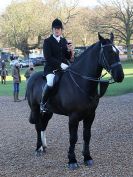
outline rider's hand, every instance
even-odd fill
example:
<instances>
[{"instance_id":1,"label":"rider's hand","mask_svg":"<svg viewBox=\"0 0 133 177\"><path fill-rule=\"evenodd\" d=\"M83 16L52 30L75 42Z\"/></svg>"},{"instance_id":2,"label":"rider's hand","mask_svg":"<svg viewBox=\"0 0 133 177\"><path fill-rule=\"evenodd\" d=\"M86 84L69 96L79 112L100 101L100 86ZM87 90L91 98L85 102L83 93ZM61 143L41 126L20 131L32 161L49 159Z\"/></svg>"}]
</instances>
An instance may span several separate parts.
<instances>
[{"instance_id":1,"label":"rider's hand","mask_svg":"<svg viewBox=\"0 0 133 177\"><path fill-rule=\"evenodd\" d=\"M74 48L73 47L72 41L70 39L68 42L67 40L67 45L68 51L71 51L72 52Z\"/></svg>"},{"instance_id":2,"label":"rider's hand","mask_svg":"<svg viewBox=\"0 0 133 177\"><path fill-rule=\"evenodd\" d=\"M64 63L61 63L61 68L64 70L68 68L68 65Z\"/></svg>"}]
</instances>

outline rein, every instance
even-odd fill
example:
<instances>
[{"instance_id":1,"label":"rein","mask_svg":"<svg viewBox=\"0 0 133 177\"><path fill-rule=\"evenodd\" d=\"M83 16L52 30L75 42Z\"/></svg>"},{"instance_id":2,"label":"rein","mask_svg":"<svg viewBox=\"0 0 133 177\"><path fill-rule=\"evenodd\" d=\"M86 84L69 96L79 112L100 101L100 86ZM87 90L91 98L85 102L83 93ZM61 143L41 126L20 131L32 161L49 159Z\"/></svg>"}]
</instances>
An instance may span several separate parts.
<instances>
[{"instance_id":1,"label":"rein","mask_svg":"<svg viewBox=\"0 0 133 177\"><path fill-rule=\"evenodd\" d=\"M65 71L68 71L71 76L73 77L72 74L76 75L82 78L83 79L96 82L101 82L108 81L110 80L101 80L101 78L105 76L107 73L107 72L103 75L98 78L85 76L78 73L74 71L69 68Z\"/></svg>"},{"instance_id":2,"label":"rein","mask_svg":"<svg viewBox=\"0 0 133 177\"><path fill-rule=\"evenodd\" d=\"M76 81L72 74L74 74L82 78L83 79L90 81L97 82L98 82L98 96L101 97L100 94L101 92L100 83L107 84L108 85L109 84L109 80L102 80L100 79L104 76L99 77L101 78L96 78L84 76L79 74L78 73L71 70L69 69L71 68L68 69L64 72L68 71L71 78L74 83L78 88L80 91L86 95L87 93L88 92L80 87L80 86ZM108 73L103 74L105 75ZM110 85L112 83L111 81Z\"/></svg>"}]
</instances>

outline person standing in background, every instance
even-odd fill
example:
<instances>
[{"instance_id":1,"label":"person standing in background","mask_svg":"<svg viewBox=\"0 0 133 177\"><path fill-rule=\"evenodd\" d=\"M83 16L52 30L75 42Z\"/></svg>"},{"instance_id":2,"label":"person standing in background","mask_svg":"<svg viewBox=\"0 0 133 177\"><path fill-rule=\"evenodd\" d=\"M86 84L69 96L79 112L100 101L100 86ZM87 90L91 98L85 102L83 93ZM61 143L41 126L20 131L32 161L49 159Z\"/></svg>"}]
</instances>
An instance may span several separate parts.
<instances>
[{"instance_id":1,"label":"person standing in background","mask_svg":"<svg viewBox=\"0 0 133 177\"><path fill-rule=\"evenodd\" d=\"M17 61L15 61L14 66L12 70L13 84L13 90L14 102L19 102L22 100L19 100L19 85L21 82L20 70L19 66L19 62Z\"/></svg>"},{"instance_id":2,"label":"person standing in background","mask_svg":"<svg viewBox=\"0 0 133 177\"><path fill-rule=\"evenodd\" d=\"M26 71L24 75L26 79L26 90L27 88L27 83L32 74L36 73L35 72L35 71L34 67L32 63L31 64L30 62L29 67ZM27 92L25 92L25 96L24 100L26 100L27 96Z\"/></svg>"},{"instance_id":3,"label":"person standing in background","mask_svg":"<svg viewBox=\"0 0 133 177\"><path fill-rule=\"evenodd\" d=\"M1 74L1 82L2 84L6 84L6 77L8 74L8 70L7 72L6 66L4 60L2 60L1 65L0 76Z\"/></svg>"}]
</instances>

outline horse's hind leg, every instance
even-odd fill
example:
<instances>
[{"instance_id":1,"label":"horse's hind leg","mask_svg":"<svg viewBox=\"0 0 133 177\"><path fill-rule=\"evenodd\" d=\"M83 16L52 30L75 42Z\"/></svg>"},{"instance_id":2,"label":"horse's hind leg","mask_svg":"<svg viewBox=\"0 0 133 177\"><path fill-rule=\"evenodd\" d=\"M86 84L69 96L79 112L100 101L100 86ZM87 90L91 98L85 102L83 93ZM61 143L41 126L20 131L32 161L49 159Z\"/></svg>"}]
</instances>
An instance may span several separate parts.
<instances>
[{"instance_id":1,"label":"horse's hind leg","mask_svg":"<svg viewBox=\"0 0 133 177\"><path fill-rule=\"evenodd\" d=\"M84 162L86 166L92 166L93 164L93 160L90 155L89 146L91 135L91 126L93 122L95 116L95 112L93 113L87 117L83 120L83 135L84 143L83 150Z\"/></svg>"},{"instance_id":2,"label":"horse's hind leg","mask_svg":"<svg viewBox=\"0 0 133 177\"><path fill-rule=\"evenodd\" d=\"M40 117L39 122L36 123L35 126L37 134L37 145L36 152L37 156L39 154L40 156L40 152L45 152L46 146L47 148L46 137L46 128L48 124L48 123L51 118L53 114L54 113L47 113L42 116L40 113Z\"/></svg>"}]
</instances>

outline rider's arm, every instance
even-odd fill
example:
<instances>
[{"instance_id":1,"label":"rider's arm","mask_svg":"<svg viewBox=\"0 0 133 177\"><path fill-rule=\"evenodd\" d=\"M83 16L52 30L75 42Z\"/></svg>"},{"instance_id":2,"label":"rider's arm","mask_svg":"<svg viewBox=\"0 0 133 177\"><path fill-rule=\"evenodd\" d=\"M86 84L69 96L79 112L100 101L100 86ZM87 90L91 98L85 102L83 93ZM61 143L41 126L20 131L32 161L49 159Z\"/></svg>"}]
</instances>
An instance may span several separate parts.
<instances>
[{"instance_id":1,"label":"rider's arm","mask_svg":"<svg viewBox=\"0 0 133 177\"><path fill-rule=\"evenodd\" d=\"M46 38L44 41L43 48L44 57L48 63L52 66L60 68L61 62L60 64L60 60L59 62L58 59L52 56L51 47L49 42Z\"/></svg>"},{"instance_id":2,"label":"rider's arm","mask_svg":"<svg viewBox=\"0 0 133 177\"><path fill-rule=\"evenodd\" d=\"M72 44L71 45L70 49L68 49L68 43L67 46L66 50L65 55L68 60L73 61L74 56L74 52ZM66 40L66 42L67 42L67 41Z\"/></svg>"}]
</instances>

